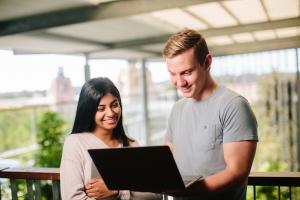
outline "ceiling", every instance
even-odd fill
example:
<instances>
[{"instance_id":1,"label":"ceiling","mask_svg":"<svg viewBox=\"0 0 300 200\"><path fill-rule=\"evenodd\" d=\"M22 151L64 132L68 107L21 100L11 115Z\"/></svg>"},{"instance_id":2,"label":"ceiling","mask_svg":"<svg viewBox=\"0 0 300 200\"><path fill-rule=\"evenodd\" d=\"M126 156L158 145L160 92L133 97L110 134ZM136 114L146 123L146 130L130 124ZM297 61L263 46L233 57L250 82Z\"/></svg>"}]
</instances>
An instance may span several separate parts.
<instances>
[{"instance_id":1,"label":"ceiling","mask_svg":"<svg viewBox=\"0 0 300 200\"><path fill-rule=\"evenodd\" d=\"M280 49L300 47L300 0L230 0L226 1L198 0L74 0L0 0L0 49L7 49L12 50L17 54L47 53L70 54L83 54L90 58L112 58L125 59L160 58L164 43L170 35L186 27L198 30L206 37L211 53L216 56Z\"/></svg>"}]
</instances>

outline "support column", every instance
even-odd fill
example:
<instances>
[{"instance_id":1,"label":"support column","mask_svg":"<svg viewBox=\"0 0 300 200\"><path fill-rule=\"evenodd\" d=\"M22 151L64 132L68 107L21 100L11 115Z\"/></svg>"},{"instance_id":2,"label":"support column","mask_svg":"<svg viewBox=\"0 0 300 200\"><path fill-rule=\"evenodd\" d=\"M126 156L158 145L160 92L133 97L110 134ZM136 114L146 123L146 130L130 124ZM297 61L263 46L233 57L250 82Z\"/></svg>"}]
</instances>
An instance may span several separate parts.
<instances>
[{"instance_id":1,"label":"support column","mask_svg":"<svg viewBox=\"0 0 300 200\"><path fill-rule=\"evenodd\" d=\"M90 67L88 63L89 59L89 58L88 54L84 54L85 59L84 72L85 82L89 80L90 78Z\"/></svg>"},{"instance_id":2,"label":"support column","mask_svg":"<svg viewBox=\"0 0 300 200\"><path fill-rule=\"evenodd\" d=\"M296 88L297 102L296 106L297 105L296 109L297 111L297 125L296 123L297 129L297 164L298 172L300 169L300 75L299 57L299 53L298 48L295 49L296 57L296 67L297 71L296 72Z\"/></svg>"},{"instance_id":3,"label":"support column","mask_svg":"<svg viewBox=\"0 0 300 200\"><path fill-rule=\"evenodd\" d=\"M150 128L149 124L149 120L148 103L148 95L147 78L146 61L147 60L143 59L141 61L142 85L142 90L143 108L143 115L144 121L146 144L149 145L150 145L150 132L149 128Z\"/></svg>"}]
</instances>

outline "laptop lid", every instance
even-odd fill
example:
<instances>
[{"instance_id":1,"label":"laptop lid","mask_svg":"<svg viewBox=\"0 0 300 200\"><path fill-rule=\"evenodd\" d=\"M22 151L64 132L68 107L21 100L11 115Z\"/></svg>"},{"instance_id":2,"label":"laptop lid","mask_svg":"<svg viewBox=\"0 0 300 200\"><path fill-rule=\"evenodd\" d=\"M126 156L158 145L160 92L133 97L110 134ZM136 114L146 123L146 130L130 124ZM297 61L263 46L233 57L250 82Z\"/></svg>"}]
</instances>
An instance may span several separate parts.
<instances>
[{"instance_id":1,"label":"laptop lid","mask_svg":"<svg viewBox=\"0 0 300 200\"><path fill-rule=\"evenodd\" d=\"M185 185L180 174L172 154L168 146L149 146L145 147L130 147L118 148L96 149L89 149L88 151L95 165L102 177L105 183L110 190L123 190L155 192L159 192L185 189Z\"/></svg>"}]
</instances>

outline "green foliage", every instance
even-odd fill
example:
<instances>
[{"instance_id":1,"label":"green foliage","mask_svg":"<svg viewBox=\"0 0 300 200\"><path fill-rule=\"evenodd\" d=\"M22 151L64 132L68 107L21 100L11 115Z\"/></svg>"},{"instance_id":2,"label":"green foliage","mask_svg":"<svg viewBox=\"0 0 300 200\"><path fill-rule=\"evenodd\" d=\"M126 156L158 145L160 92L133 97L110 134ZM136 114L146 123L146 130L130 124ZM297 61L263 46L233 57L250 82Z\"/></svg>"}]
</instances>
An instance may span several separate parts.
<instances>
[{"instance_id":1,"label":"green foliage","mask_svg":"<svg viewBox=\"0 0 300 200\"><path fill-rule=\"evenodd\" d=\"M283 146L283 139L287 139L287 135L279 131L280 124L276 121L276 109L273 107L279 104L275 98L274 84L280 75L276 72L274 72L264 77L257 83L260 85L259 89L259 93L261 97L259 101L255 102L254 109L258 123L259 142L258 144L254 162L252 168L255 171L260 171L264 172L269 171L286 171L290 170L288 164L289 163L284 163L289 159L288 155L284 155Z\"/></svg>"},{"instance_id":2,"label":"green foliage","mask_svg":"<svg viewBox=\"0 0 300 200\"><path fill-rule=\"evenodd\" d=\"M61 159L62 149L63 145L62 144L62 138L65 132L65 121L60 117L58 113L48 111L48 112L43 113L38 123L37 141L39 148L38 152L36 153L35 160L35 165L39 167L59 167ZM52 194L51 189L51 183L46 182L42 182L41 185L42 195L42 199L51 199Z\"/></svg>"},{"instance_id":3,"label":"green foliage","mask_svg":"<svg viewBox=\"0 0 300 200\"><path fill-rule=\"evenodd\" d=\"M259 135L259 142L257 148L255 159L252 167L254 171L267 172L272 172L289 171L291 170L289 161L290 157L284 153L284 148L291 148L283 142L288 139L288 133L284 132L279 127L291 122L280 123L277 115L280 114L282 118L285 113L275 113L281 111L282 107L276 107L283 104L279 104L279 100L275 98L275 84L279 79L283 75L274 72L266 77L259 83L260 87L261 85L259 93L261 97L260 101L256 102L254 106L254 110L259 123L258 129ZM263 200L272 200L279 199L278 195L279 191L277 186L256 186L256 199ZM280 199L289 199L289 187L280 187ZM247 200L253 199L253 187L248 185ZM292 192L292 196L296 196L299 195L298 191L296 190Z\"/></svg>"},{"instance_id":4,"label":"green foliage","mask_svg":"<svg viewBox=\"0 0 300 200\"><path fill-rule=\"evenodd\" d=\"M32 144L36 141L40 149L32 157L32 152L20 155L15 158L21 159L26 162L30 161L34 156L35 160L35 166L40 167L59 167L62 149L62 137L65 133L66 127L65 121L60 117L58 113L48 111L45 107L41 109L25 109L9 110L0 112L0 137L4 142L0 142L0 150L4 150L16 148ZM51 181L41 181L42 199L52 199ZM17 180L18 198L27 200L26 184L24 180ZM35 128L36 119L38 121L37 128ZM4 197L9 194L4 191ZM3 184L2 187L7 187L7 184ZM33 134L35 130L37 130L37 134Z\"/></svg>"},{"instance_id":5,"label":"green foliage","mask_svg":"<svg viewBox=\"0 0 300 200\"><path fill-rule=\"evenodd\" d=\"M14 110L12 111L1 111L0 114L0 136L1 140L0 147L0 152L6 151L12 149L33 144L34 139L34 135L32 133L30 125L31 125L31 119L30 114L31 114L29 110Z\"/></svg>"},{"instance_id":6,"label":"green foliage","mask_svg":"<svg viewBox=\"0 0 300 200\"><path fill-rule=\"evenodd\" d=\"M64 121L57 113L48 111L43 114L40 119L38 123L37 142L39 146L39 150L36 155L35 161L35 165L41 167L59 167L61 158L62 148L62 136L64 135L65 125Z\"/></svg>"},{"instance_id":7,"label":"green foliage","mask_svg":"<svg viewBox=\"0 0 300 200\"><path fill-rule=\"evenodd\" d=\"M46 107L31 107L29 108L25 108L6 110L0 110L0 136L1 140L0 145L0 152L2 152L13 149L29 146L35 143L36 124L36 120L40 117L41 113L46 111L49 109Z\"/></svg>"},{"instance_id":8,"label":"green foliage","mask_svg":"<svg viewBox=\"0 0 300 200\"><path fill-rule=\"evenodd\" d=\"M278 198L278 187L272 186L258 186L256 187L257 193L257 199L266 200L277 200ZM262 168L264 168L263 171L273 171L275 172L284 171L288 169L288 165L286 163L278 162L268 162L263 165ZM281 195L281 199L288 199L289 195L289 192L288 187L281 187L280 191Z\"/></svg>"}]
</instances>

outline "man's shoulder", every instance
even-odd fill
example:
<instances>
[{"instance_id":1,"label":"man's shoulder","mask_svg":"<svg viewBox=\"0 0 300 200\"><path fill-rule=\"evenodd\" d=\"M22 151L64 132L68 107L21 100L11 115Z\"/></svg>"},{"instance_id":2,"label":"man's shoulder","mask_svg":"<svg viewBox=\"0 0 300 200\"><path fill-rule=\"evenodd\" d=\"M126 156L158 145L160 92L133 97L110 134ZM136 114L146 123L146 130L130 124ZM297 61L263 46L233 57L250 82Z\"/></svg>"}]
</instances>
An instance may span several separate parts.
<instances>
[{"instance_id":1,"label":"man's shoulder","mask_svg":"<svg viewBox=\"0 0 300 200\"><path fill-rule=\"evenodd\" d=\"M241 95L234 91L229 88L228 88L224 86L220 86L220 89L219 96L222 96L223 99L225 97L231 99L238 97L242 97Z\"/></svg>"},{"instance_id":2,"label":"man's shoulder","mask_svg":"<svg viewBox=\"0 0 300 200\"><path fill-rule=\"evenodd\" d=\"M175 107L180 107L184 105L188 102L188 98L184 98L186 97L182 98L175 102L174 107L177 106Z\"/></svg>"},{"instance_id":3,"label":"man's shoulder","mask_svg":"<svg viewBox=\"0 0 300 200\"><path fill-rule=\"evenodd\" d=\"M180 111L185 107L185 104L186 106L189 100L188 98L182 98L178 100L174 103L174 104L172 108L172 113Z\"/></svg>"},{"instance_id":4,"label":"man's shoulder","mask_svg":"<svg viewBox=\"0 0 300 200\"><path fill-rule=\"evenodd\" d=\"M247 99L240 94L224 86L223 86L221 87L220 88L221 92L220 90L219 94L216 99L219 101L222 106L225 106L232 103L233 102L237 101L248 102Z\"/></svg>"}]
</instances>

